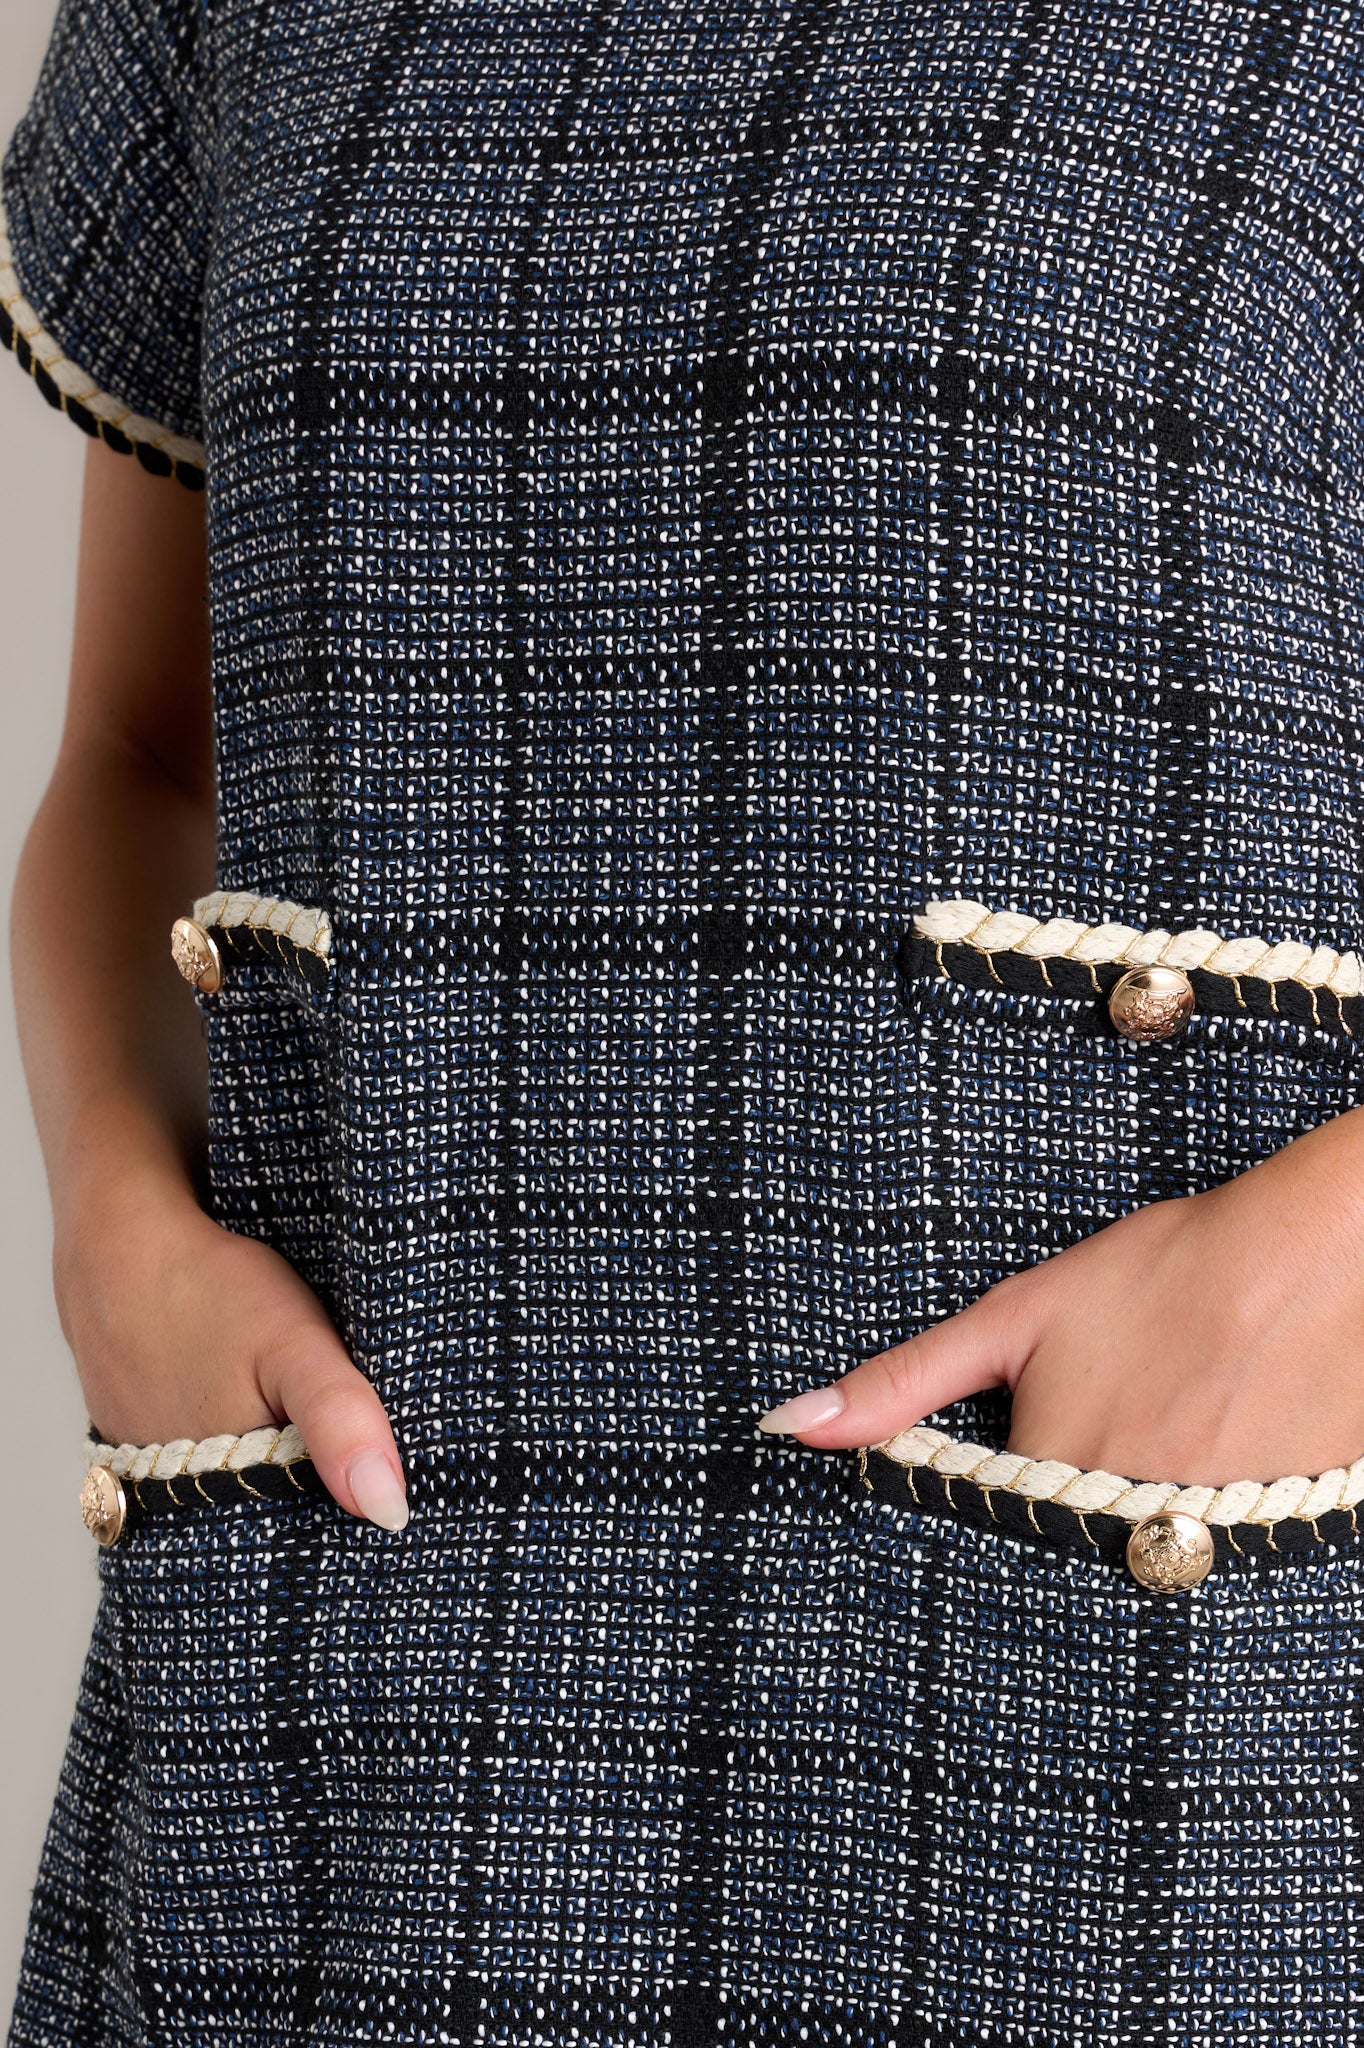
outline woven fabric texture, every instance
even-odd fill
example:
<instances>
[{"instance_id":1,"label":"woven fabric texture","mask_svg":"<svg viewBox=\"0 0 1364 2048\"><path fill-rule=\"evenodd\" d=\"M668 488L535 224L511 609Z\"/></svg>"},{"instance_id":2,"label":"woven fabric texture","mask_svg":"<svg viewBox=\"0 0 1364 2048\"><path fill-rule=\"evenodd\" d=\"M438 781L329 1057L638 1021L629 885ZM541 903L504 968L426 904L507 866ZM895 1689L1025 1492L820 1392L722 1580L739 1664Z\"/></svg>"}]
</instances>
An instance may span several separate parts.
<instances>
[{"instance_id":1,"label":"woven fabric texture","mask_svg":"<svg viewBox=\"0 0 1364 2048\"><path fill-rule=\"evenodd\" d=\"M900 968L926 903L1358 952L1364 942L1359 693L1364 627L1364 7L957 0L66 0L48 75L3 167L14 267L41 324L103 388L206 445L223 888L325 910L331 972L313 988L261 951L199 1000L210 1039L215 1213L298 1263L388 1405L411 1477L412 1521L390 1536L312 1498L215 1503L148 1520L100 1557L104 1598L36 1895L12 2047L414 2043L484 2048L1154 2048L1349 2048L1364 2009L1364 1562L1350 1540L1156 1597L1104 1557L866 1492L855 1459L761 1434L757 1417L1149 1199L1212 1186L1362 1098L1359 1045L1332 1014L1203 1013L1163 1045L1118 1040L1086 995ZM983 1399L929 1421L1001 1449L1008 1417Z\"/></svg>"}]
</instances>

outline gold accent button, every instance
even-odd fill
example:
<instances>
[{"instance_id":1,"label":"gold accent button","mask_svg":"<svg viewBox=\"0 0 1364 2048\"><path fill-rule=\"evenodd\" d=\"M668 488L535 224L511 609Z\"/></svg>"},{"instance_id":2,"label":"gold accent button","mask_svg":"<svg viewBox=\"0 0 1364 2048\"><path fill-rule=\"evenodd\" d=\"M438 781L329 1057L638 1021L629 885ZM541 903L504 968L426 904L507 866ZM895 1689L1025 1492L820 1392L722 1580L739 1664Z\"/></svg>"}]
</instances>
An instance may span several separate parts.
<instances>
[{"instance_id":1,"label":"gold accent button","mask_svg":"<svg viewBox=\"0 0 1364 2048\"><path fill-rule=\"evenodd\" d=\"M222 984L222 960L218 946L207 930L193 918L176 918L171 931L171 949L174 962L184 979L204 993L216 992Z\"/></svg>"},{"instance_id":2,"label":"gold accent button","mask_svg":"<svg viewBox=\"0 0 1364 2048\"><path fill-rule=\"evenodd\" d=\"M1156 1512L1136 1524L1128 1540L1125 1559L1133 1576L1142 1586L1157 1592L1187 1591L1207 1576L1215 1556L1212 1534L1205 1523L1196 1517L1182 1512Z\"/></svg>"},{"instance_id":3,"label":"gold accent button","mask_svg":"<svg viewBox=\"0 0 1364 2048\"><path fill-rule=\"evenodd\" d=\"M1109 1015L1117 1031L1125 1037L1146 1043L1166 1039L1183 1029L1194 1011L1194 993L1188 977L1179 969L1162 966L1146 966L1130 969L1113 985L1108 998Z\"/></svg>"},{"instance_id":4,"label":"gold accent button","mask_svg":"<svg viewBox=\"0 0 1364 2048\"><path fill-rule=\"evenodd\" d=\"M80 1512L85 1526L101 1546L108 1547L117 1541L125 1525L127 1510L126 1495L118 1478L108 1467L96 1465L90 1468L85 1476L80 1495Z\"/></svg>"}]
</instances>

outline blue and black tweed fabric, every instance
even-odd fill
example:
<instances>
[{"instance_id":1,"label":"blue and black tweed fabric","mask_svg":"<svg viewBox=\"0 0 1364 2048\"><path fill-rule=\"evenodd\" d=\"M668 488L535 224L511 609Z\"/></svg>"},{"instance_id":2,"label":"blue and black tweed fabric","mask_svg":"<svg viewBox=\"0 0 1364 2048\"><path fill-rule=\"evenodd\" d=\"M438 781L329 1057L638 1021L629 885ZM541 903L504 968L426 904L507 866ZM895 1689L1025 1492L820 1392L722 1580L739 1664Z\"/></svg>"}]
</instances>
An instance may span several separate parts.
<instances>
[{"instance_id":1,"label":"blue and black tweed fabric","mask_svg":"<svg viewBox=\"0 0 1364 2048\"><path fill-rule=\"evenodd\" d=\"M46 72L3 166L15 268L44 327L99 388L207 447L222 883L328 909L336 944L325 988L247 961L201 1002L211 1045L213 1200L224 1222L277 1244L320 1291L392 1416L411 1480L412 1522L394 1537L301 1495L154 1517L101 1557L103 1599L36 1893L12 2048L425 2044L480 2048L1153 2048L1348 2048L1364 2026L1364 1551L1351 1541L1214 1573L1189 1596L1152 1595L1107 1558L866 1489L855 1457L759 1434L756 1418L1141 1203L1218 1183L1364 1096L1358 1042L1298 1018L1199 1012L1178 1039L1141 1046L1096 1029L1081 997L902 971L911 919L928 899L1356 948L1364 941L1360 714L1364 605L1364 10L1356 0L609 0L65 0ZM1002 1445L1008 1417L982 1399L937 1421Z\"/></svg>"}]
</instances>

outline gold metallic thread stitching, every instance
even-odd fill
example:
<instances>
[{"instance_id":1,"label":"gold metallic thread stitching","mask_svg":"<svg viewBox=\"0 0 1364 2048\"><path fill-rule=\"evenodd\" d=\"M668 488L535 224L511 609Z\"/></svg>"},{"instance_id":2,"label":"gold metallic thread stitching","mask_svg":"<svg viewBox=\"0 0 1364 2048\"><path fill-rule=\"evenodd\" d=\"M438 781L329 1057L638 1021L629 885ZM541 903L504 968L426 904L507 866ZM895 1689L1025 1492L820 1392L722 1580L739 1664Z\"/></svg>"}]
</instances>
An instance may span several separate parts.
<instances>
[{"instance_id":1,"label":"gold metallic thread stitching","mask_svg":"<svg viewBox=\"0 0 1364 2048\"><path fill-rule=\"evenodd\" d=\"M202 1500L212 1507L219 1504L203 1487L198 1474L186 1472L185 1467L192 1452L192 1447L179 1471L171 1475L157 1479L155 1474L144 1475L164 1487L167 1497L176 1508L184 1509L192 1505L175 1491L173 1480L188 1476ZM305 1454L273 1468L284 1473L295 1490L307 1496L308 1490L297 1478L293 1466L313 1463L312 1456ZM269 1496L252 1486L241 1469L228 1474L238 1486L255 1499L268 1500ZM127 1482L144 1514L151 1512L141 1491L141 1483L130 1478ZM227 1471L225 1458L214 1470L221 1473ZM273 1463L270 1457L260 1460L262 1466Z\"/></svg>"},{"instance_id":2,"label":"gold metallic thread stitching","mask_svg":"<svg viewBox=\"0 0 1364 2048\"><path fill-rule=\"evenodd\" d=\"M985 959L996 984L1004 987L994 963L995 952L1004 950L1034 961L1047 988L1055 991L1046 967L1046 956L1027 954L1022 949L1026 939L1011 946L988 948L977 943L976 935L997 913L990 911L965 933L952 941L933 940L939 973L951 978L943 960L944 943L967 945ZM1276 948L1262 941L1262 951L1254 967L1233 972L1203 965L1191 970L1231 981L1238 1008L1246 1008L1240 985L1241 973L1267 979L1271 1011L1282 1016L1277 999L1277 980L1259 977L1259 969ZM1281 978L1294 982L1309 995L1313 1021L1318 1029L1322 1028L1316 986L1303 981L1301 968ZM1343 997L1338 989L1330 990L1337 1002L1341 1028L1351 1039L1355 1036L1345 1017ZM1073 959L1074 950L1088 934L1086 930L1050 958ZM1170 932L1152 964L1160 964L1180 934ZM1095 995L1103 995L1093 962L1085 962ZM1128 947L1110 965L1130 964Z\"/></svg>"},{"instance_id":3,"label":"gold metallic thread stitching","mask_svg":"<svg viewBox=\"0 0 1364 2048\"><path fill-rule=\"evenodd\" d=\"M320 947L321 928L309 941L301 942L292 937L293 926L311 906L294 903L290 905L292 914L282 933L271 927L268 920L276 908L283 907L290 899L247 896L245 915L234 923L225 923L220 915L203 918L206 928L230 934L239 930L248 932L263 951L274 947L274 956L284 964L285 956L280 949L286 941L294 956L288 963L305 979L297 965L297 955L308 951L320 960L330 973L331 955ZM229 898L246 894L238 891L223 890L214 893L222 896L224 909ZM263 910L266 914L264 921L258 921L257 914Z\"/></svg>"},{"instance_id":4,"label":"gold metallic thread stitching","mask_svg":"<svg viewBox=\"0 0 1364 2048\"><path fill-rule=\"evenodd\" d=\"M997 1455L988 1451L966 1474L939 1474L948 1506L955 1516L962 1512L951 1490L951 1480L964 1480L977 1487L992 1521L998 1526L998 1517L993 1505L993 1494L1001 1489L1023 1499L1030 1525L1041 1538L1048 1540L1034 1513L1034 1497L1021 1493L1017 1482L1036 1460L1028 1460L1011 1481L989 1486L976 1482L973 1475ZM1096 1512L1120 1520L1118 1504L1151 1482L1130 1483L1101 1510L1082 1511L1068 1505L1057 1496L1046 1497L1047 1503L1074 1517L1085 1542L1096 1551L1100 1549L1089 1528L1086 1516ZM1329 1541L1321 1535L1317 1517L1302 1516L1297 1510L1270 1523L1254 1522L1253 1515L1270 1490L1264 1483L1250 1513L1242 1517L1239 1525L1264 1528L1267 1547L1279 1556L1285 1555L1275 1540L1274 1531L1279 1521L1304 1520L1312 1529L1316 1542L1326 1548ZM877 1446L892 1463L900 1464L909 1493L919 1508L924 1504L913 1481L915 1466L890 1457L881 1446ZM1245 1559L1248 1554L1236 1540L1232 1524L1206 1524L1206 1510L1196 1518L1213 1530L1221 1528L1235 1554ZM936 1460L956 1446L950 1441L937 1447L922 1463L925 1469L936 1470ZM859 1448L859 1469L865 1486L874 1491L867 1475L867 1448ZM1347 1506L1354 1536L1360 1535L1355 1505ZM1342 1497L1336 1511L1346 1510Z\"/></svg>"},{"instance_id":5,"label":"gold metallic thread stitching","mask_svg":"<svg viewBox=\"0 0 1364 2048\"><path fill-rule=\"evenodd\" d=\"M131 408L123 407L114 418L91 410L91 401L110 397L92 383L81 393L67 393L56 381L52 371L53 362L67 362L67 358L60 356L45 360L40 357L29 337L22 334L11 313L9 351L35 382L40 369L48 376L57 409L69 415L72 406L79 406L92 422L97 437L111 446L110 435L116 434L132 447L117 452L134 452L140 446L150 447L164 455L177 482L183 482L182 471L202 472L203 460L194 462L170 453L169 441L183 438L166 429L154 435L133 435L123 431L124 423L135 416ZM24 296L23 291L0 301L6 312ZM28 358L26 366L21 359L21 346Z\"/></svg>"}]
</instances>

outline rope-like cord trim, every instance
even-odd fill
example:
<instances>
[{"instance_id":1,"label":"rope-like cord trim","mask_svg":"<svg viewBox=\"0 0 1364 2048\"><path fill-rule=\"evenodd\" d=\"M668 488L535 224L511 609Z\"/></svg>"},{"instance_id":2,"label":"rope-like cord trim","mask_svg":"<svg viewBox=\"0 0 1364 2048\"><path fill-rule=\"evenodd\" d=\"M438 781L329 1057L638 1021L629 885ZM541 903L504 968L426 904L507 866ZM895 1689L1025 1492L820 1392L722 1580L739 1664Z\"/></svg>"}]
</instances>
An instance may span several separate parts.
<instances>
[{"instance_id":1,"label":"rope-like cord trim","mask_svg":"<svg viewBox=\"0 0 1364 2048\"><path fill-rule=\"evenodd\" d=\"M332 943L332 925L326 910L313 906L304 906L288 900L242 892L216 891L195 901L192 915L202 926L245 931L287 942L297 950L311 953L328 962Z\"/></svg>"},{"instance_id":2,"label":"rope-like cord trim","mask_svg":"<svg viewBox=\"0 0 1364 2048\"><path fill-rule=\"evenodd\" d=\"M986 955L1010 951L1035 960L1066 958L1084 965L1167 966L1215 974L1234 980L1243 977L1274 983L1292 981L1310 991L1324 988L1342 999L1364 993L1364 969L1357 954L1287 940L1273 945L1259 938L1225 939L1213 931L1195 927L1179 933L1108 923L1089 925L1063 918L1040 920L1015 911L996 911L965 898L929 901L913 921L916 932L933 945L965 944Z\"/></svg>"},{"instance_id":3,"label":"rope-like cord trim","mask_svg":"<svg viewBox=\"0 0 1364 2048\"><path fill-rule=\"evenodd\" d=\"M302 1435L295 1425L289 1424L282 1429L262 1428L239 1436L220 1435L197 1441L185 1439L142 1445L87 1442L87 1467L103 1466L120 1478L134 1483L144 1479L170 1480L213 1472L237 1473L261 1465L284 1467L309 1457Z\"/></svg>"},{"instance_id":4,"label":"rope-like cord trim","mask_svg":"<svg viewBox=\"0 0 1364 2048\"><path fill-rule=\"evenodd\" d=\"M1067 1507L1080 1514L1104 1513L1134 1524L1156 1512L1182 1512L1219 1527L1247 1524L1269 1526L1289 1518L1310 1522L1326 1514L1347 1511L1364 1500L1364 1456L1348 1468L1334 1468L1316 1477L1292 1476L1268 1482L1240 1480L1217 1488L1131 1480L1101 1469L1085 1470L1058 1460L1032 1460L918 1425L870 1447L908 1468L930 1468L939 1478L974 1487L982 1494L1001 1491L1032 1501ZM209 1472L236 1472L257 1465L285 1466L308 1456L304 1439L295 1424L263 1429L242 1434L140 1445L87 1442L87 1466L100 1465L131 1481L188 1477Z\"/></svg>"},{"instance_id":5,"label":"rope-like cord trim","mask_svg":"<svg viewBox=\"0 0 1364 2048\"><path fill-rule=\"evenodd\" d=\"M872 1447L906 1468L929 1468L942 1478L977 1488L983 1495L1003 1490L1030 1502L1047 1502L1074 1510L1077 1514L1104 1513L1135 1523L1157 1512L1181 1512L1217 1528L1246 1524L1269 1526L1288 1520L1313 1521L1328 1513L1348 1511L1364 1499L1364 1456L1348 1468L1334 1468L1314 1478L1292 1476L1268 1482L1236 1481L1219 1488L1162 1482L1135 1482L1101 1469L1083 1470L1057 1460L1030 1460L1013 1453L999 1452L920 1424Z\"/></svg>"},{"instance_id":6,"label":"rope-like cord trim","mask_svg":"<svg viewBox=\"0 0 1364 2048\"><path fill-rule=\"evenodd\" d=\"M99 437L119 453L136 453L145 468L156 474L173 475L189 488L203 488L206 450L201 442L182 436L141 415L101 388L67 356L60 343L49 333L26 295L16 268L3 192L0 186L0 345L13 351L49 403L68 414L86 433Z\"/></svg>"}]
</instances>

